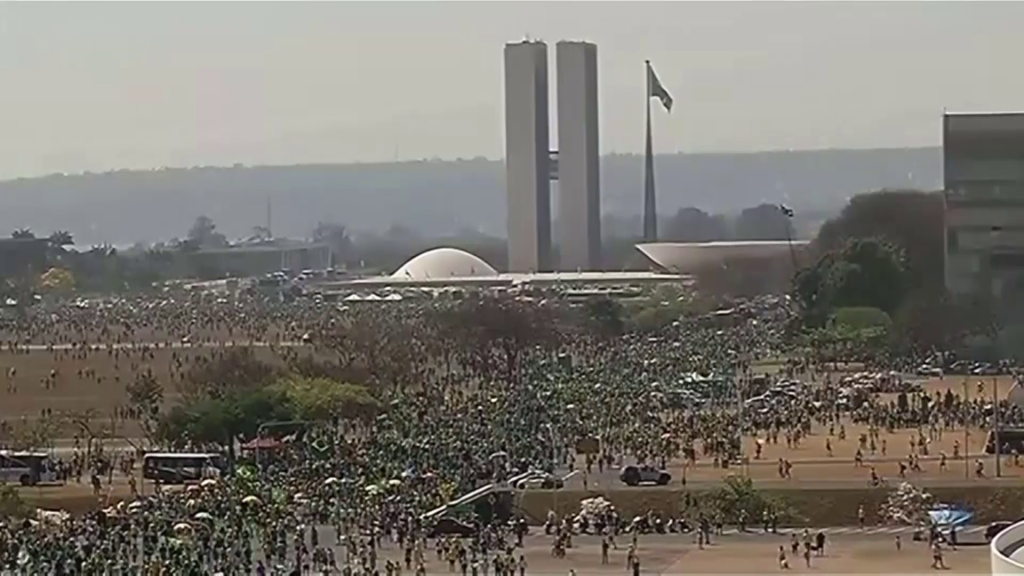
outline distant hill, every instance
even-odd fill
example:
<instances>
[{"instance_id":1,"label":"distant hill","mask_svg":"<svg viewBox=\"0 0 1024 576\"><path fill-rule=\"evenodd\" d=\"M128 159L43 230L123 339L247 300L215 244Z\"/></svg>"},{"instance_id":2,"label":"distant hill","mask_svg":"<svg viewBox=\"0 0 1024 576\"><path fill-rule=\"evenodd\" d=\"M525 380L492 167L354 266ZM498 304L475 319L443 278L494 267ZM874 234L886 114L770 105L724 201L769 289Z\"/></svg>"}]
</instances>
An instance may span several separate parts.
<instances>
[{"instance_id":1,"label":"distant hill","mask_svg":"<svg viewBox=\"0 0 1024 576\"><path fill-rule=\"evenodd\" d=\"M353 230L380 231L397 224L427 235L450 234L469 229L505 236L504 166L502 161L475 159L451 161L417 161L375 164L213 167L57 175L0 182L0 235L26 226L41 234L60 229L72 232L78 244L148 242L184 236L197 215L209 215L229 238L247 236L253 227L265 223L267 199L272 202L273 232L279 236L307 237L318 221L341 222ZM656 160L659 212L668 215L685 206L695 206L709 212L732 213L756 204L785 202L799 212L829 213L840 208L851 195L884 187L934 189L941 187L941 152L939 148L886 149L660 155ZM643 158L638 155L607 155L602 162L602 212L630 216L641 212Z\"/></svg>"}]
</instances>

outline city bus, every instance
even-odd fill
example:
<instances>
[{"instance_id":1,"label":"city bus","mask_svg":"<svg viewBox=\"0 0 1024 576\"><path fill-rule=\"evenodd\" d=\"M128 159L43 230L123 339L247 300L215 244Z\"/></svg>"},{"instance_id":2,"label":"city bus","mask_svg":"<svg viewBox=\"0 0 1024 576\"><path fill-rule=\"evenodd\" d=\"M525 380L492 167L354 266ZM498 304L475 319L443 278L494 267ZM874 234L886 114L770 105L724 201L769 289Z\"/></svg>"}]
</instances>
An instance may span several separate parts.
<instances>
[{"instance_id":1,"label":"city bus","mask_svg":"<svg viewBox=\"0 0 1024 576\"><path fill-rule=\"evenodd\" d=\"M34 485L40 483L50 483L56 481L56 470L48 454L22 451L5 451L0 451L0 483L19 483L24 486Z\"/></svg>"},{"instance_id":2,"label":"city bus","mask_svg":"<svg viewBox=\"0 0 1024 576\"><path fill-rule=\"evenodd\" d=\"M1007 455L1014 453L1015 451L1019 454L1024 454L1024 428L1001 428L999 431L1000 454ZM985 454L995 454L995 436L990 429L987 436L985 450Z\"/></svg>"},{"instance_id":3,"label":"city bus","mask_svg":"<svg viewBox=\"0 0 1024 576\"><path fill-rule=\"evenodd\" d=\"M224 462L222 456L216 453L148 453L143 458L143 478L150 480L155 480L162 483L175 484L198 481L208 478L215 478L220 477L224 470Z\"/></svg>"}]
</instances>

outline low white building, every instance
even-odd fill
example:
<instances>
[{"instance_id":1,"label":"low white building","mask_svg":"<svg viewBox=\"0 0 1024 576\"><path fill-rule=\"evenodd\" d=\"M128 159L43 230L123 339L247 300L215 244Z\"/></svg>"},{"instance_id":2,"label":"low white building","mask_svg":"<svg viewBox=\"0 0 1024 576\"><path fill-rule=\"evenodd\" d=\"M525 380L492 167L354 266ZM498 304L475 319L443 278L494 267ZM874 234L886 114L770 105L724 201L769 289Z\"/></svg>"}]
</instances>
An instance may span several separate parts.
<instances>
[{"instance_id":1,"label":"low white building","mask_svg":"<svg viewBox=\"0 0 1024 576\"><path fill-rule=\"evenodd\" d=\"M1018 522L1002 531L993 538L990 544L991 570L993 575L1017 575L1024 574L1024 522Z\"/></svg>"}]
</instances>

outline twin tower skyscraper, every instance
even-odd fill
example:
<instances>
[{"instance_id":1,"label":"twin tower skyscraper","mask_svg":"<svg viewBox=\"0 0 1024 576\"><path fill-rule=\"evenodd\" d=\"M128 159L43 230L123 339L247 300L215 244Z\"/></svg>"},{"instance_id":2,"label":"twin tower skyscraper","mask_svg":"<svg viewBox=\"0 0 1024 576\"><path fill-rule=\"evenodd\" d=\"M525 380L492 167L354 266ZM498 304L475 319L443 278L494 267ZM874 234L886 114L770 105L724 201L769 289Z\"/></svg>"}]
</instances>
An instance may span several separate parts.
<instances>
[{"instance_id":1,"label":"twin tower skyscraper","mask_svg":"<svg viewBox=\"0 0 1024 576\"><path fill-rule=\"evenodd\" d=\"M507 199L508 269L512 272L541 272L553 270L551 184L558 182L558 269L566 271L601 269L600 186L598 112L597 47L592 43L563 41L556 44L556 77L558 149L553 151L550 144L548 65L547 44L535 41L506 44L504 52L506 175Z\"/></svg>"}]
</instances>

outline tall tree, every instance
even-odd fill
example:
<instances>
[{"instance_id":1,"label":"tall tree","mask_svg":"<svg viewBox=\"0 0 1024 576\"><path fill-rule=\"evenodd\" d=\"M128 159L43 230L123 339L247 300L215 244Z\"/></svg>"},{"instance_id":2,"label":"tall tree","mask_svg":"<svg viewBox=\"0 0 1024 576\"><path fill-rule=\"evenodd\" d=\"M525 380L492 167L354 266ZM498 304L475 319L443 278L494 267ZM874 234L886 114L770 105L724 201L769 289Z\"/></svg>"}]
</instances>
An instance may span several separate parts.
<instances>
[{"instance_id":1,"label":"tall tree","mask_svg":"<svg viewBox=\"0 0 1024 576\"><path fill-rule=\"evenodd\" d=\"M248 241L253 242L267 242L273 239L273 236L270 229L265 226L256 225L252 228L250 237L249 237Z\"/></svg>"},{"instance_id":2,"label":"tall tree","mask_svg":"<svg viewBox=\"0 0 1024 576\"><path fill-rule=\"evenodd\" d=\"M941 193L912 190L884 190L853 196L838 216L826 222L820 229L814 243L821 252L840 249L849 239L882 238L900 247L905 255L911 287L937 293L942 292L944 284L944 207Z\"/></svg>"},{"instance_id":3,"label":"tall tree","mask_svg":"<svg viewBox=\"0 0 1024 576\"><path fill-rule=\"evenodd\" d=\"M358 418L367 419L375 415L380 408L380 404L364 387L335 381L323 378L305 378L292 376L279 382L275 386L289 402L291 410L298 419L312 421L329 421L346 418Z\"/></svg>"},{"instance_id":4,"label":"tall tree","mask_svg":"<svg viewBox=\"0 0 1024 576\"><path fill-rule=\"evenodd\" d=\"M842 249L824 254L815 264L800 271L794 279L795 294L803 312L805 323L815 326L822 326L836 309L851 307L869 307L876 308L892 316L904 302L908 292L908 284L901 249L880 239L855 239L847 242Z\"/></svg>"},{"instance_id":5,"label":"tall tree","mask_svg":"<svg viewBox=\"0 0 1024 576\"><path fill-rule=\"evenodd\" d=\"M67 231L54 231L49 237L49 241L52 246L58 247L62 247L74 245L74 240L72 234Z\"/></svg>"},{"instance_id":6,"label":"tall tree","mask_svg":"<svg viewBox=\"0 0 1024 576\"><path fill-rule=\"evenodd\" d=\"M223 399L234 393L261 389L272 383L278 374L275 368L257 358L251 348L235 347L222 351L215 352L212 358L205 358L196 361L178 384L179 391L187 402L197 402L206 398Z\"/></svg>"},{"instance_id":7,"label":"tall tree","mask_svg":"<svg viewBox=\"0 0 1024 576\"><path fill-rule=\"evenodd\" d=\"M777 240L787 240L793 236L790 219L779 205L763 203L757 206L744 209L735 220L733 228L733 237L737 240L764 241Z\"/></svg>"},{"instance_id":8,"label":"tall tree","mask_svg":"<svg viewBox=\"0 0 1024 576\"><path fill-rule=\"evenodd\" d=\"M720 215L712 215L694 207L685 207L679 209L676 213L667 223L665 234L666 239L684 242L705 242L725 240L728 238L728 225L724 217Z\"/></svg>"},{"instance_id":9,"label":"tall tree","mask_svg":"<svg viewBox=\"0 0 1024 576\"><path fill-rule=\"evenodd\" d=\"M202 215L197 217L188 232L187 238L198 246L206 248L213 247L213 248L227 246L227 240L225 236L216 230L216 225L210 217Z\"/></svg>"},{"instance_id":10,"label":"tall tree","mask_svg":"<svg viewBox=\"0 0 1024 576\"><path fill-rule=\"evenodd\" d=\"M152 443L155 439L157 427L159 423L164 396L164 388L155 377L151 370L140 374L125 386L128 399L128 407L131 411L133 417L138 423L146 440Z\"/></svg>"},{"instance_id":11,"label":"tall tree","mask_svg":"<svg viewBox=\"0 0 1024 576\"><path fill-rule=\"evenodd\" d=\"M448 312L441 321L444 331L451 331L467 350L472 350L471 361L479 374L498 373L503 375L506 382L513 383L517 381L522 363L527 354L536 349L554 349L560 338L559 323L551 308L507 297L478 296L464 300Z\"/></svg>"}]
</instances>

